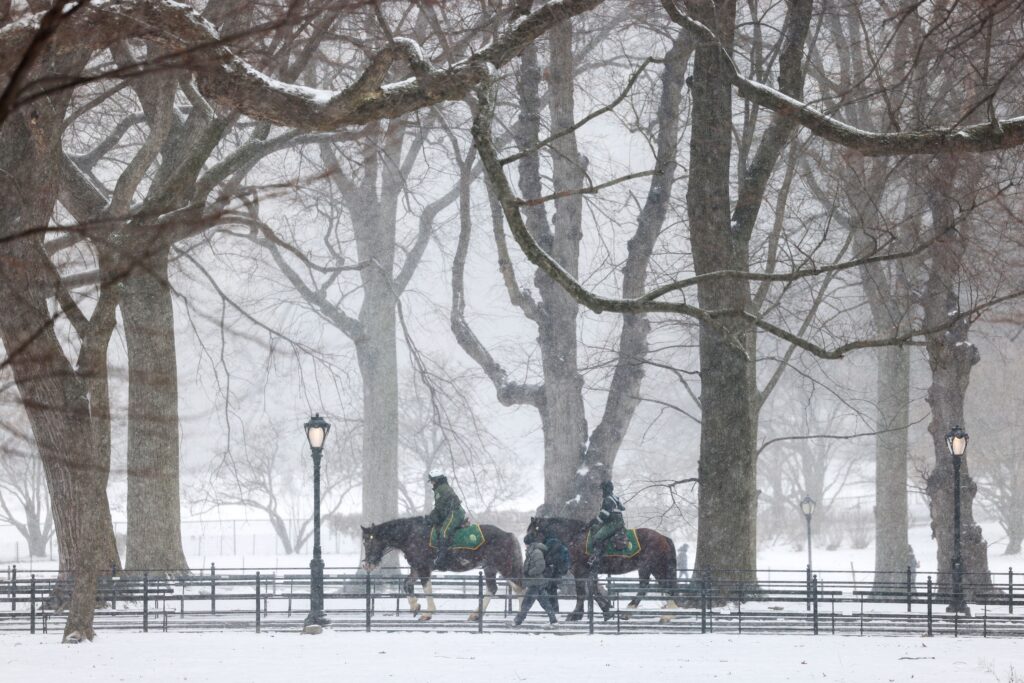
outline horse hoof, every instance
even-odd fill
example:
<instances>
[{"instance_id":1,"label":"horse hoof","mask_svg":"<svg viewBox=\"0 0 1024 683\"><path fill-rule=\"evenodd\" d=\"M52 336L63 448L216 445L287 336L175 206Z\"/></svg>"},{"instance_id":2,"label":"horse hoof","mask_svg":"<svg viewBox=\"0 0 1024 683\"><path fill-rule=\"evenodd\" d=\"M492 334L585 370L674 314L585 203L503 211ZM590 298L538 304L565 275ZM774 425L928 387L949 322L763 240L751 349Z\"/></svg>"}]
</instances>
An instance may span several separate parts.
<instances>
[{"instance_id":1,"label":"horse hoof","mask_svg":"<svg viewBox=\"0 0 1024 683\"><path fill-rule=\"evenodd\" d=\"M579 622L582 618L582 614L571 613L566 617L566 621L571 622Z\"/></svg>"},{"instance_id":2,"label":"horse hoof","mask_svg":"<svg viewBox=\"0 0 1024 683\"><path fill-rule=\"evenodd\" d=\"M469 615L468 620L469 621L478 621L480 617L478 613L474 612Z\"/></svg>"},{"instance_id":3,"label":"horse hoof","mask_svg":"<svg viewBox=\"0 0 1024 683\"><path fill-rule=\"evenodd\" d=\"M668 615L664 615L659 619L659 623L663 624L667 624L671 622L672 621L672 617Z\"/></svg>"},{"instance_id":4,"label":"horse hoof","mask_svg":"<svg viewBox=\"0 0 1024 683\"><path fill-rule=\"evenodd\" d=\"M623 621L629 621L631 616L630 614L626 613L621 613L619 618Z\"/></svg>"},{"instance_id":5,"label":"horse hoof","mask_svg":"<svg viewBox=\"0 0 1024 683\"><path fill-rule=\"evenodd\" d=\"M421 610L422 609L418 606L417 606L413 608L411 612L413 616L418 616Z\"/></svg>"},{"instance_id":6,"label":"horse hoof","mask_svg":"<svg viewBox=\"0 0 1024 683\"><path fill-rule=\"evenodd\" d=\"M424 622L427 621L431 620L432 616L433 615L427 614L423 614L418 617L418 621Z\"/></svg>"}]
</instances>

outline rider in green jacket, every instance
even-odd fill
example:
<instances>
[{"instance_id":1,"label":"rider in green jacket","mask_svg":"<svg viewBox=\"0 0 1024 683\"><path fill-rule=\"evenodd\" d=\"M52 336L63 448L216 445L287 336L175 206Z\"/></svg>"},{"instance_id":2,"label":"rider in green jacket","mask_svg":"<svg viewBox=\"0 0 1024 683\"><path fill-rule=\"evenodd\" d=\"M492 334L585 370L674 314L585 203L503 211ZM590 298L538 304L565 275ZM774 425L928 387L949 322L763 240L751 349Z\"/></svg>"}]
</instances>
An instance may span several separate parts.
<instances>
[{"instance_id":1,"label":"rider in green jacket","mask_svg":"<svg viewBox=\"0 0 1024 683\"><path fill-rule=\"evenodd\" d=\"M595 572L605 551L606 542L618 532L625 528L623 514L625 508L617 496L613 494L614 489L612 481L604 481L601 485L603 496L602 504L597 516L592 523L594 528L591 533L592 546L593 550L589 562L592 572Z\"/></svg>"},{"instance_id":2,"label":"rider in green jacket","mask_svg":"<svg viewBox=\"0 0 1024 683\"><path fill-rule=\"evenodd\" d=\"M445 475L439 472L431 472L428 478L433 488L434 498L434 507L427 519L438 528L438 551L434 561L434 569L442 569L446 564L452 536L455 530L464 524L466 520L466 514L463 509L460 499L448 483Z\"/></svg>"}]
</instances>

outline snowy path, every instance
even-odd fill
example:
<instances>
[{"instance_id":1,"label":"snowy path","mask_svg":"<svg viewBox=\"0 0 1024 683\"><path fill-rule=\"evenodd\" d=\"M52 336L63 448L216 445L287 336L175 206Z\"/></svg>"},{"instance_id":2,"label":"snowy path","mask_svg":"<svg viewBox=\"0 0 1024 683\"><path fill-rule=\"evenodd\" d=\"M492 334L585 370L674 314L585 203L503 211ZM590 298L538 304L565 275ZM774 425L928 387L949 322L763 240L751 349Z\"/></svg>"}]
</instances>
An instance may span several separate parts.
<instances>
[{"instance_id":1,"label":"snowy path","mask_svg":"<svg viewBox=\"0 0 1024 683\"><path fill-rule=\"evenodd\" d=\"M725 680L764 683L792 681L886 682L935 681L1020 683L1024 678L1024 647L1018 639L881 638L790 636L667 635L618 637L500 634L326 633L320 636L232 633L176 634L109 633L103 633L92 645L60 646L54 636L0 635L0 670L4 681L214 681L221 683L260 681L412 681L422 683L476 680L488 683L567 680L596 681Z\"/></svg>"}]
</instances>

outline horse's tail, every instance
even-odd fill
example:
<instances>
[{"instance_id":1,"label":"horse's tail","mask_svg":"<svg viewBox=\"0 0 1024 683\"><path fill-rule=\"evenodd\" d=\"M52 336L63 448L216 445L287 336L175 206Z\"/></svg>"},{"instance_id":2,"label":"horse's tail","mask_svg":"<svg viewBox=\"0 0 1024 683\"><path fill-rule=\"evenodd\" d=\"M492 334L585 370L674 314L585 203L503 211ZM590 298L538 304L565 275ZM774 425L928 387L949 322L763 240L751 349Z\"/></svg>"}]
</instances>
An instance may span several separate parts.
<instances>
[{"instance_id":1,"label":"horse's tail","mask_svg":"<svg viewBox=\"0 0 1024 683\"><path fill-rule=\"evenodd\" d=\"M513 549L511 553L511 569L513 580L518 586L523 587L524 563L523 555L519 541L514 534L509 533L511 544Z\"/></svg>"},{"instance_id":2,"label":"horse's tail","mask_svg":"<svg viewBox=\"0 0 1024 683\"><path fill-rule=\"evenodd\" d=\"M663 590L668 597L675 598L679 590L678 586L677 555L675 545L673 539L668 536L664 536L667 542L669 554L667 562L668 569L666 577L661 581Z\"/></svg>"}]
</instances>

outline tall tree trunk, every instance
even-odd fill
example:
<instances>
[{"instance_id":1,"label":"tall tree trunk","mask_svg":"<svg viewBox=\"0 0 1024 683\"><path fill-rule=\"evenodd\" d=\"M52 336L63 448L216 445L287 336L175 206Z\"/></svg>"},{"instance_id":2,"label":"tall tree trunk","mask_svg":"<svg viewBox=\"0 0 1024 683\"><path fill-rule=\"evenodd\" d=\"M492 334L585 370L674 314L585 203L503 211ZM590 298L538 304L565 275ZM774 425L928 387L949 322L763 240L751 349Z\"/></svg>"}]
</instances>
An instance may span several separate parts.
<instances>
[{"instance_id":1,"label":"tall tree trunk","mask_svg":"<svg viewBox=\"0 0 1024 683\"><path fill-rule=\"evenodd\" d=\"M136 263L122 285L121 309L125 330L129 370L127 473L127 501L126 570L176 573L188 570L181 537L180 466L177 373L173 305L168 279L168 252L162 252Z\"/></svg>"},{"instance_id":2,"label":"tall tree trunk","mask_svg":"<svg viewBox=\"0 0 1024 683\"><path fill-rule=\"evenodd\" d=\"M31 122L18 113L10 116L0 129L0 167L8 178L15 179L0 198L0 269L0 335L27 415L46 475L60 557L61 577L74 581L64 636L76 633L92 639L97 581L102 573L119 564L106 492L109 463L100 458L95 444L88 387L69 362L58 339L47 299L57 288L59 277L43 247L41 234L27 230L48 224L57 195L57 161L60 150L59 130L67 102L58 100L34 108ZM68 57L77 67L83 66L85 55Z\"/></svg>"},{"instance_id":3,"label":"tall tree trunk","mask_svg":"<svg viewBox=\"0 0 1024 683\"><path fill-rule=\"evenodd\" d=\"M758 392L755 379L755 331L748 322L723 319L712 324L702 321L699 334L702 420L699 465L698 538L694 572L739 571L728 578L754 579L756 568L756 435ZM727 77L728 67L718 44L698 42L694 54L689 182L687 204L696 274L723 270L748 271L748 238L732 229L730 211L730 176L732 137L731 88ZM739 278L705 281L698 286L698 301L703 310L732 309L749 310L751 299L747 282ZM691 12L703 24L715 27L722 43L731 49L735 17L734 2L716 4L692 3Z\"/></svg>"},{"instance_id":4,"label":"tall tree trunk","mask_svg":"<svg viewBox=\"0 0 1024 683\"><path fill-rule=\"evenodd\" d=\"M544 376L545 401L542 420L545 446L544 480L545 484L544 502L549 509L579 517L590 517L596 510L575 503L575 478L583 460L588 433L583 397L583 379L578 367L577 324L578 305L574 298L546 274L538 270L535 281L544 304L545 313L539 325L539 338ZM585 185L584 163L578 152L575 134L565 134L551 143L552 182L555 193L567 192L571 194L556 199L550 239L544 248L574 276L578 275L579 250L582 237L582 196L574 191ZM573 31L570 19L555 26L550 33L549 108L551 132L560 132L574 125L574 80Z\"/></svg>"},{"instance_id":5,"label":"tall tree trunk","mask_svg":"<svg viewBox=\"0 0 1024 683\"><path fill-rule=\"evenodd\" d=\"M909 346L884 347L877 352L877 407L875 447L876 455L875 480L875 560L876 582L881 585L904 580L906 568L909 564L908 521L907 494L910 382L910 357Z\"/></svg>"},{"instance_id":6,"label":"tall tree trunk","mask_svg":"<svg viewBox=\"0 0 1024 683\"><path fill-rule=\"evenodd\" d=\"M363 524L379 523L395 518L398 513L398 409L397 404L398 392L395 303L393 293L383 285L379 287L367 287L364 293L365 298L364 309L375 311L370 315L361 316L365 337L356 344L357 359L361 376L363 399L363 440L362 445L363 471L362 506Z\"/></svg>"},{"instance_id":7,"label":"tall tree trunk","mask_svg":"<svg viewBox=\"0 0 1024 683\"><path fill-rule=\"evenodd\" d=\"M363 178L358 196L347 197L353 220L359 260L372 264L360 271L363 293L359 316L360 333L355 342L363 392L362 495L363 524L378 523L395 518L398 512L398 389L396 308L398 304L394 274L396 249L397 205L403 182L397 168L402 152L404 128L398 123L383 129L383 136L370 136L364 150Z\"/></svg>"},{"instance_id":8,"label":"tall tree trunk","mask_svg":"<svg viewBox=\"0 0 1024 683\"><path fill-rule=\"evenodd\" d=\"M932 378L926 397L933 416L929 424L935 455L935 465L927 480L926 489L932 521L932 532L937 544L939 590L948 590L951 584L954 538L954 476L952 459L945 440L946 433L954 426L967 426L964 417L964 404L972 367L981 360L979 350L967 340L971 321L965 317L947 330L926 337L926 349ZM936 187L929 186L929 203L934 231L941 236L931 250L932 262L924 297L925 328L948 323L950 313L960 311L959 288L960 267L966 247L966 231L955 230L957 200L951 193L956 166L950 171L951 162L943 165L945 182L936 181ZM965 598L971 600L974 594L992 591L987 556L987 543L973 515L973 502L978 488L969 473L969 450L961 465L961 540Z\"/></svg>"}]
</instances>

